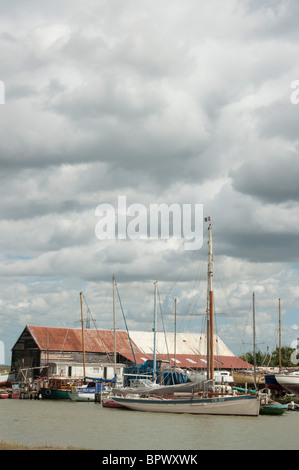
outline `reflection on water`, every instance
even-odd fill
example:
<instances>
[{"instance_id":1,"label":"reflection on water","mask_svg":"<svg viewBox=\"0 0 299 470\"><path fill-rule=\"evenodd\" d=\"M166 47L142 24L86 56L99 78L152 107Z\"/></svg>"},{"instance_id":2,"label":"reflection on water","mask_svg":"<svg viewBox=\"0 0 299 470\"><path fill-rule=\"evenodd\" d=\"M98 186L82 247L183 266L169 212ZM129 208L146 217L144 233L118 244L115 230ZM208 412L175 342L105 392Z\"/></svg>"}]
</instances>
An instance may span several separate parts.
<instances>
[{"instance_id":1,"label":"reflection on water","mask_svg":"<svg viewBox=\"0 0 299 470\"><path fill-rule=\"evenodd\" d=\"M46 400L8 400L0 400L0 440L28 445L56 445L62 447L82 447L90 449L119 450L187 450L229 449L233 450L242 449L246 450L257 449L299 449L297 434L299 419L299 412L288 412L282 416L239 417L181 415L161 413L146 413L115 409L104 408L98 403L84 403L65 400L56 401Z\"/></svg>"}]
</instances>

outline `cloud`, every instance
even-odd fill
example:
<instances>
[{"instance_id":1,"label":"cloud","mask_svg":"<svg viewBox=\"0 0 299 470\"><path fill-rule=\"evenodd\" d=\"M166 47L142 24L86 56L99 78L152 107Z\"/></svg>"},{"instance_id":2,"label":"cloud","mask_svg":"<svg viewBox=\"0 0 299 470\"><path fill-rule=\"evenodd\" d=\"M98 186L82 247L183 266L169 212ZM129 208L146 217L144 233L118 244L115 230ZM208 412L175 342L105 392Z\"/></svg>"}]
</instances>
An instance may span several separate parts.
<instances>
[{"instance_id":1,"label":"cloud","mask_svg":"<svg viewBox=\"0 0 299 470\"><path fill-rule=\"evenodd\" d=\"M248 194L267 203L278 204L290 202L297 202L299 198L299 193L297 181L297 176L299 173L299 161L297 153L294 152L281 155L277 155L277 150L276 153L268 156L261 156L253 159L242 164L239 168L231 172L234 188L241 193Z\"/></svg>"},{"instance_id":2,"label":"cloud","mask_svg":"<svg viewBox=\"0 0 299 470\"><path fill-rule=\"evenodd\" d=\"M5 84L6 102L1 107L0 175L1 219L1 278L3 285L1 303L2 335L8 345L12 345L26 322L59 325L73 324L78 315L78 292L83 289L100 327L111 327L111 278L116 274L131 328L152 329L153 281L157 279L171 329L172 296L178 295L181 318L201 329L206 300L204 256L206 252L206 238L202 250L192 254L184 251L184 244L173 240L97 240L95 208L102 203L116 205L118 196L127 195L128 204L137 202L148 208L151 203L204 204L204 216L211 215L213 226L215 257L223 274L236 315L242 324L253 288L258 292L263 303L260 330L265 335L277 321L273 306L278 292L287 302L285 319L290 308L296 309L298 276L298 194L296 177L298 172L297 106L290 102L291 82L299 78L296 60L298 29L296 24L297 2L289 0L249 1L242 2L213 0L199 5L197 1L184 2L180 0L159 2L119 0L53 2L43 5L35 1L0 3L2 15L0 38L2 80ZM223 323L221 332L235 345L235 339ZM286 340L291 339L291 321Z\"/></svg>"}]
</instances>

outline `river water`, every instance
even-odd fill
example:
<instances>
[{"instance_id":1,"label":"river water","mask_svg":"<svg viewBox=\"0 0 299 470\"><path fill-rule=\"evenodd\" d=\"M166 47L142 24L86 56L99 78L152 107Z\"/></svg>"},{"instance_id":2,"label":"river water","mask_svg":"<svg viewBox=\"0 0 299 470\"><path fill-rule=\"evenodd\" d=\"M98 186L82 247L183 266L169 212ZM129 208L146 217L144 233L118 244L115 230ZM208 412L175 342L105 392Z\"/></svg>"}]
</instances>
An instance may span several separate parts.
<instances>
[{"instance_id":1,"label":"river water","mask_svg":"<svg viewBox=\"0 0 299 470\"><path fill-rule=\"evenodd\" d=\"M8 399L0 401L0 440L27 445L50 445L62 447L68 446L99 450L192 450L196 451L213 449L222 450L299 450L298 434L299 424L299 412L289 411L281 416L237 417L215 416L200 416L184 414L174 414L138 412L121 409L103 408L100 403L86 402L74 402L67 400L29 400Z\"/></svg>"}]
</instances>

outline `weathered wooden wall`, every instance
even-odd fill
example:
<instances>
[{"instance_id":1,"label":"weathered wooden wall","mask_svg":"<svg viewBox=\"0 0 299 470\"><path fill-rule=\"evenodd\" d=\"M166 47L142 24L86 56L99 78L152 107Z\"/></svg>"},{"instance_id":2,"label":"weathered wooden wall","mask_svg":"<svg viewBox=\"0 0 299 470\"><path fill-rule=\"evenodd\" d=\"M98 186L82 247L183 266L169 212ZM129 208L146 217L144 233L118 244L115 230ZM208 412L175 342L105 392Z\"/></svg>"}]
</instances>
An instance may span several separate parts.
<instances>
[{"instance_id":1,"label":"weathered wooden wall","mask_svg":"<svg viewBox=\"0 0 299 470\"><path fill-rule=\"evenodd\" d=\"M30 332L26 327L12 350L12 359L11 366L12 370L17 370L25 368L37 368L46 366L50 363L69 363L70 365L73 363L83 363L83 352L79 351L56 351L40 350ZM92 352L86 352L85 357L85 362L91 364L99 365L102 363L106 364L114 362L114 353ZM117 355L117 362L128 364L128 360L118 354ZM40 372L36 369L36 375Z\"/></svg>"},{"instance_id":2,"label":"weathered wooden wall","mask_svg":"<svg viewBox=\"0 0 299 470\"><path fill-rule=\"evenodd\" d=\"M38 367L40 364L40 351L34 340L28 331L25 329L15 345L12 350L12 359L11 366L12 370L17 370L21 368L28 367Z\"/></svg>"}]
</instances>

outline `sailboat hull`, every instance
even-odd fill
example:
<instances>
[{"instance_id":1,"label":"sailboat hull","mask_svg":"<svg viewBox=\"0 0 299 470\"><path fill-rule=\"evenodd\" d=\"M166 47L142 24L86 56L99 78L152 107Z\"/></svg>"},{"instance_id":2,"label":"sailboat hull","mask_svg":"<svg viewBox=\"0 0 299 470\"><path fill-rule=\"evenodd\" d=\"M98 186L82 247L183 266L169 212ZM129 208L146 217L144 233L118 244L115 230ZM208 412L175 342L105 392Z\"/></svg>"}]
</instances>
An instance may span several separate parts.
<instances>
[{"instance_id":1,"label":"sailboat hull","mask_svg":"<svg viewBox=\"0 0 299 470\"><path fill-rule=\"evenodd\" d=\"M69 390L54 389L48 388L43 388L40 388L40 393L42 398L45 399L69 399Z\"/></svg>"},{"instance_id":2,"label":"sailboat hull","mask_svg":"<svg viewBox=\"0 0 299 470\"><path fill-rule=\"evenodd\" d=\"M95 393L89 392L73 392L73 391L69 393L69 398L73 401L78 401L82 402L91 401L95 402Z\"/></svg>"},{"instance_id":3,"label":"sailboat hull","mask_svg":"<svg viewBox=\"0 0 299 470\"><path fill-rule=\"evenodd\" d=\"M232 374L234 383L237 385L243 385L247 383L249 385L253 385L256 381L256 384L265 384L265 377L262 375L257 375L255 379L253 372L249 373L243 373L233 372Z\"/></svg>"},{"instance_id":4,"label":"sailboat hull","mask_svg":"<svg viewBox=\"0 0 299 470\"><path fill-rule=\"evenodd\" d=\"M280 385L285 389L291 393L296 394L294 395L299 395L299 375L290 375L292 374L287 375L279 374L275 374L275 378L279 385Z\"/></svg>"},{"instance_id":5,"label":"sailboat hull","mask_svg":"<svg viewBox=\"0 0 299 470\"><path fill-rule=\"evenodd\" d=\"M245 416L259 416L260 403L259 398L245 395L241 396L218 397L206 399L207 398L170 399L117 397L113 397L113 400L117 403L129 409L137 411L180 413L184 413L208 415L222 415Z\"/></svg>"}]
</instances>

